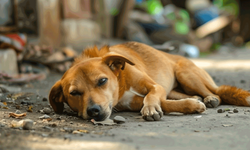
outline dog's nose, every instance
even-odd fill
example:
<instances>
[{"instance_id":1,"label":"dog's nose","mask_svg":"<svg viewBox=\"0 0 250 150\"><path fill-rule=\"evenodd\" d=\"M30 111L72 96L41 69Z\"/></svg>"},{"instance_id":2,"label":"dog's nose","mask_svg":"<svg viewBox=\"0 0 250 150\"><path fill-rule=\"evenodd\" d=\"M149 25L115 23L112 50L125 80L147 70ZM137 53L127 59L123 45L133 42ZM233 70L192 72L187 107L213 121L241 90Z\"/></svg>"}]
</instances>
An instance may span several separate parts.
<instances>
[{"instance_id":1,"label":"dog's nose","mask_svg":"<svg viewBox=\"0 0 250 150\"><path fill-rule=\"evenodd\" d=\"M88 106L87 113L90 117L98 117L100 114L101 109L99 105L93 105L89 107Z\"/></svg>"}]
</instances>

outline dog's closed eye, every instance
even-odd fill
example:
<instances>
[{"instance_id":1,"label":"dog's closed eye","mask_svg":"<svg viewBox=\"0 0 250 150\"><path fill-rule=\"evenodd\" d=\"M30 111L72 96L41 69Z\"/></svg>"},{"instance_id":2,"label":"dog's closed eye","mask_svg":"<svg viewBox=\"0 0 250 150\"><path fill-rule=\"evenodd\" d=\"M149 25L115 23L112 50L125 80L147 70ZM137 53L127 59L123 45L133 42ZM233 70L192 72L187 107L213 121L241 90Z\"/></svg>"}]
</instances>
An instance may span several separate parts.
<instances>
[{"instance_id":1,"label":"dog's closed eye","mask_svg":"<svg viewBox=\"0 0 250 150\"><path fill-rule=\"evenodd\" d=\"M108 80L107 78L101 78L100 80L99 78L97 85L100 86L104 85Z\"/></svg>"},{"instance_id":2,"label":"dog's closed eye","mask_svg":"<svg viewBox=\"0 0 250 150\"><path fill-rule=\"evenodd\" d=\"M82 94L82 93L75 90L74 90L70 92L70 95L75 96L81 96Z\"/></svg>"}]
</instances>

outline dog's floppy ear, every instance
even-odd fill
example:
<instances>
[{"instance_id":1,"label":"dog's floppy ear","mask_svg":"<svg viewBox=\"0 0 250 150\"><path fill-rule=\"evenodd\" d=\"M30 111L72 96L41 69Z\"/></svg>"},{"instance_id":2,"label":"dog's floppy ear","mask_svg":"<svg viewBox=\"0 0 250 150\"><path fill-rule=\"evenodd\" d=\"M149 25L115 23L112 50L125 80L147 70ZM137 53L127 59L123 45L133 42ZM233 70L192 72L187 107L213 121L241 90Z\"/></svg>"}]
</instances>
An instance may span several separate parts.
<instances>
[{"instance_id":1,"label":"dog's floppy ear","mask_svg":"<svg viewBox=\"0 0 250 150\"><path fill-rule=\"evenodd\" d=\"M54 85L50 91L49 98L49 100L50 104L56 113L62 113L64 108L64 98L62 90L61 81L57 81Z\"/></svg>"},{"instance_id":2,"label":"dog's floppy ear","mask_svg":"<svg viewBox=\"0 0 250 150\"><path fill-rule=\"evenodd\" d=\"M119 54L112 52L111 52L109 53L104 56L103 55L102 61L108 65L111 69L111 70L115 72L120 70L124 70L126 62L127 63L131 65L136 65L127 58Z\"/></svg>"}]
</instances>

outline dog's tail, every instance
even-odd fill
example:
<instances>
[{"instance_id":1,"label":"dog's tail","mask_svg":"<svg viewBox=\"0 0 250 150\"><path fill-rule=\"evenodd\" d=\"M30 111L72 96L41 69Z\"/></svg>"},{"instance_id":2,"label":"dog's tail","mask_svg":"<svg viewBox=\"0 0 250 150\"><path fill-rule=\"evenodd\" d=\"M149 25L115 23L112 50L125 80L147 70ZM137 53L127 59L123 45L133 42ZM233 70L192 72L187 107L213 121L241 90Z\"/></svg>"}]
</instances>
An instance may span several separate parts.
<instances>
[{"instance_id":1,"label":"dog's tail","mask_svg":"<svg viewBox=\"0 0 250 150\"><path fill-rule=\"evenodd\" d=\"M221 98L222 102L227 104L241 106L250 106L250 94L249 92L242 89L230 86L224 85L222 85L215 90L215 94L219 96Z\"/></svg>"}]
</instances>

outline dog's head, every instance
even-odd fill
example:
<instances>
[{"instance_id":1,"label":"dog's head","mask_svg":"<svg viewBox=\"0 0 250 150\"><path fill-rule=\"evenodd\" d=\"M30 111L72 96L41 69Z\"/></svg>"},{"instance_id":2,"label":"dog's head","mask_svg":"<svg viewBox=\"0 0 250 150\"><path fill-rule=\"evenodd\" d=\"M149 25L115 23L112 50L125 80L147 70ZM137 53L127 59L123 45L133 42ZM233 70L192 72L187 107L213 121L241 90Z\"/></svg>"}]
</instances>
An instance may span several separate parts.
<instances>
[{"instance_id":1,"label":"dog's head","mask_svg":"<svg viewBox=\"0 0 250 150\"><path fill-rule=\"evenodd\" d=\"M125 57L116 53L109 52L101 57L90 57L92 58L83 57L76 63L64 74L61 80L57 81L50 91L49 98L50 103L52 107L56 113L62 113L64 108L64 103L67 103L72 110L78 112L78 115L83 117L85 119L94 119L98 121L104 120L109 117L112 111L112 107L118 103L119 87L117 77L121 72L124 68L126 63L133 65L135 65Z\"/></svg>"}]
</instances>

